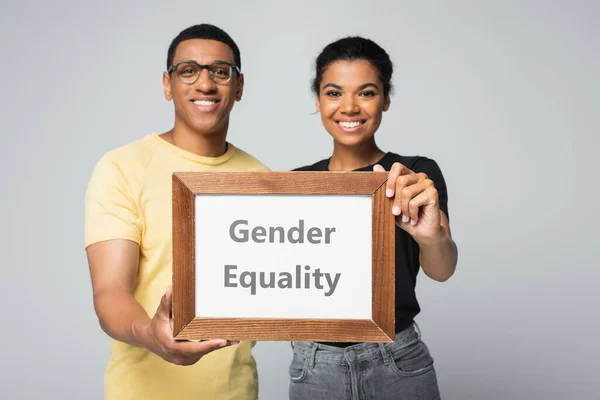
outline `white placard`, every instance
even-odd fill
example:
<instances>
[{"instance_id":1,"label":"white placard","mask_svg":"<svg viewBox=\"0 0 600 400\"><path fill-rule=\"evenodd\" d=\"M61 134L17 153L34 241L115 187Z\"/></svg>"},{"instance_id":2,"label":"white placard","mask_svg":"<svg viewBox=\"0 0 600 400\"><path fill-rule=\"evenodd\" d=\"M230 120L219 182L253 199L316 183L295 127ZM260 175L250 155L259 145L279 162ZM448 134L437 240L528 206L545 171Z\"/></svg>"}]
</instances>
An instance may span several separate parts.
<instances>
[{"instance_id":1,"label":"white placard","mask_svg":"<svg viewBox=\"0 0 600 400\"><path fill-rule=\"evenodd\" d=\"M372 197L367 195L235 195L195 195L195 308L197 317L219 318L370 319L372 315Z\"/></svg>"}]
</instances>

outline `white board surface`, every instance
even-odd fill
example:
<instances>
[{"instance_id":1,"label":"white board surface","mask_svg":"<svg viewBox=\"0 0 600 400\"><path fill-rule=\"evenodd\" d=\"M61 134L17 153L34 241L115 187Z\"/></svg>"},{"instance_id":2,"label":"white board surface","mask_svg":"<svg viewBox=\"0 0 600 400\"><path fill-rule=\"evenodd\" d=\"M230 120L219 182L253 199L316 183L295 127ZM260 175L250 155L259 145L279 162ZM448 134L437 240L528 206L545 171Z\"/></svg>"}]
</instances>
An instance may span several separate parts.
<instances>
[{"instance_id":1,"label":"white board surface","mask_svg":"<svg viewBox=\"0 0 600 400\"><path fill-rule=\"evenodd\" d=\"M370 195L195 195L195 224L196 316L214 318L369 319L372 314L372 200Z\"/></svg>"}]
</instances>

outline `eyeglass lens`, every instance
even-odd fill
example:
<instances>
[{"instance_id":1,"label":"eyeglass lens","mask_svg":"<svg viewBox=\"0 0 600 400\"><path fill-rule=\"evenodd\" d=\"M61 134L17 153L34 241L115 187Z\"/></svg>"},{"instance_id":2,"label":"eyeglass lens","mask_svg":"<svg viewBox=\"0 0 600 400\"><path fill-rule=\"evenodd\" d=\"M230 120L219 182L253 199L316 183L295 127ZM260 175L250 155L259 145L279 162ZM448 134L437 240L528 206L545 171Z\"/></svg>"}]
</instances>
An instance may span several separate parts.
<instances>
[{"instance_id":1,"label":"eyeglass lens","mask_svg":"<svg viewBox=\"0 0 600 400\"><path fill-rule=\"evenodd\" d=\"M186 83L194 83L199 77L203 68L207 68L194 63L183 63L178 65L175 71L179 78ZM223 63L214 63L207 67L211 78L217 83L227 83L231 78L233 68L229 64Z\"/></svg>"}]
</instances>

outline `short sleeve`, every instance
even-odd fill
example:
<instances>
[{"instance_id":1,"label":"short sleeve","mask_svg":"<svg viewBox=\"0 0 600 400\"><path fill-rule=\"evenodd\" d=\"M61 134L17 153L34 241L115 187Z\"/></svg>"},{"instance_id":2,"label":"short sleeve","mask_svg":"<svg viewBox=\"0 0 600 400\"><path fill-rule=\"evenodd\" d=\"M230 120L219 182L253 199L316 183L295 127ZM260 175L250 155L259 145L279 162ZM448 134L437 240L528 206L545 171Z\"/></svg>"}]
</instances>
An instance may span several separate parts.
<instances>
[{"instance_id":1,"label":"short sleeve","mask_svg":"<svg viewBox=\"0 0 600 400\"><path fill-rule=\"evenodd\" d=\"M448 204L448 192L445 180L441 171L437 163L432 159L423 157L417 160L417 161L413 166L413 171L418 173L423 172L432 180L438 192L439 203L440 208L446 215L449 219Z\"/></svg>"},{"instance_id":2,"label":"short sleeve","mask_svg":"<svg viewBox=\"0 0 600 400\"><path fill-rule=\"evenodd\" d=\"M89 181L85 197L85 218L84 239L85 247L98 242L115 239L126 239L131 240L139 244L141 239L141 224L137 206L134 200L133 191L124 176L122 171L106 154L96 166Z\"/></svg>"}]
</instances>

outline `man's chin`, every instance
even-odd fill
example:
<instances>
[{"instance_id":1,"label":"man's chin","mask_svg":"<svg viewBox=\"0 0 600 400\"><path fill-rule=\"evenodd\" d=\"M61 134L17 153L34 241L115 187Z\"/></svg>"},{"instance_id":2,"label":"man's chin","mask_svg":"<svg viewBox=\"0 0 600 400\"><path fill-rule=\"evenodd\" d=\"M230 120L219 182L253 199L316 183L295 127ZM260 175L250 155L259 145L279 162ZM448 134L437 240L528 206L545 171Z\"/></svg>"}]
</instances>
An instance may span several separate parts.
<instances>
[{"instance_id":1,"label":"man's chin","mask_svg":"<svg viewBox=\"0 0 600 400\"><path fill-rule=\"evenodd\" d=\"M226 135L227 132L226 125L222 124L213 124L199 123L192 126L193 131L197 134L203 137L214 137L222 135Z\"/></svg>"}]
</instances>

